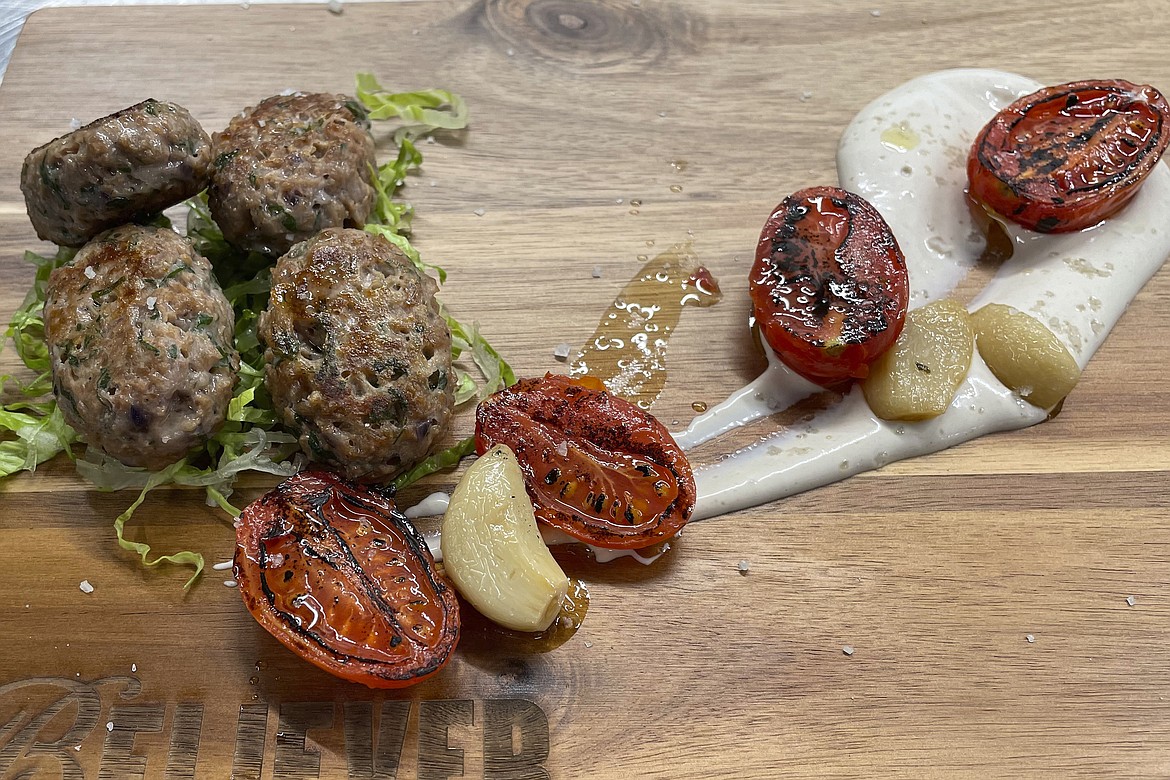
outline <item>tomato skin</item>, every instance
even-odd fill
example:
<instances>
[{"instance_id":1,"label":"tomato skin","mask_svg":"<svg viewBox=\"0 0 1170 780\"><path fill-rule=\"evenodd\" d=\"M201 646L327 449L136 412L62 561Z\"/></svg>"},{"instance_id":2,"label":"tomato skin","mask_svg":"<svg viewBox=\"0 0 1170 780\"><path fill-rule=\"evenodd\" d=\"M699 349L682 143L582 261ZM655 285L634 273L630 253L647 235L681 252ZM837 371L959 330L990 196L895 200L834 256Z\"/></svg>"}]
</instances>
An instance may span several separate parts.
<instances>
[{"instance_id":1,"label":"tomato skin","mask_svg":"<svg viewBox=\"0 0 1170 780\"><path fill-rule=\"evenodd\" d=\"M673 537L685 525L694 507L696 492L692 471L685 455L662 424L639 407L598 388L595 378L577 380L549 373L544 378L524 379L484 400L477 409L476 448L479 455L498 443L507 444L518 457L537 520L585 542L612 549L639 549Z\"/></svg>"},{"instance_id":2,"label":"tomato skin","mask_svg":"<svg viewBox=\"0 0 1170 780\"><path fill-rule=\"evenodd\" d=\"M1120 80L1079 81L1045 88L1017 100L997 114L978 134L969 154L967 165L970 197L992 211L1024 227L1039 232L1068 232L1087 228L1114 214L1134 196L1150 172L1170 142L1170 105L1156 89Z\"/></svg>"},{"instance_id":3,"label":"tomato skin","mask_svg":"<svg viewBox=\"0 0 1170 780\"><path fill-rule=\"evenodd\" d=\"M858 195L833 187L812 187L795 192L778 205L763 227L748 285L755 319L766 341L786 365L810 381L828 387L867 376L869 364L892 346L904 325L909 296L908 277L904 257L888 225L874 207Z\"/></svg>"},{"instance_id":4,"label":"tomato skin","mask_svg":"<svg viewBox=\"0 0 1170 780\"><path fill-rule=\"evenodd\" d=\"M426 542L385 495L347 481L329 471L315 469L295 475L246 508L238 520L234 573L245 604L259 624L294 653L336 676L375 688L396 688L415 684L441 670L459 640L459 606L454 589L436 570Z\"/></svg>"}]
</instances>

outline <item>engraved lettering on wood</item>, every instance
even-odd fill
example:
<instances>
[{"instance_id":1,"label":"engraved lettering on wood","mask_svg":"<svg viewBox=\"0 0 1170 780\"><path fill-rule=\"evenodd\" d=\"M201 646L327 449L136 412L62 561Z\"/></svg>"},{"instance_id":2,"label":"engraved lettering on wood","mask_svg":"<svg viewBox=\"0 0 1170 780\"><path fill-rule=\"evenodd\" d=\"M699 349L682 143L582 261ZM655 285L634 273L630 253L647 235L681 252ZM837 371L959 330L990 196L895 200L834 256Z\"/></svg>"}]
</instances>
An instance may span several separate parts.
<instances>
[{"instance_id":1,"label":"engraved lettering on wood","mask_svg":"<svg viewBox=\"0 0 1170 780\"><path fill-rule=\"evenodd\" d=\"M232 780L260 780L264 759L268 710L267 704L248 704L241 705L237 722L237 731L232 773Z\"/></svg>"},{"instance_id":2,"label":"engraved lettering on wood","mask_svg":"<svg viewBox=\"0 0 1170 780\"><path fill-rule=\"evenodd\" d=\"M133 705L113 705L108 716L112 727L107 725L108 732L105 739L98 776L99 780L141 780L145 775L147 757L133 752L136 736L139 732L156 733L161 731L166 708L161 704L137 704Z\"/></svg>"},{"instance_id":3,"label":"engraved lettering on wood","mask_svg":"<svg viewBox=\"0 0 1170 780\"><path fill-rule=\"evenodd\" d=\"M97 687L108 682L120 682L137 694L137 681L126 682L130 678L110 678L89 683L63 678L32 678L0 686L0 703L6 700L25 702L0 729L0 777L31 777L41 769L48 770L50 776L59 775L62 780L83 780L84 776L79 760L77 749L85 738L95 730L101 711L101 700ZM42 730L61 715L68 717L68 708L75 708L72 722L57 739L42 738ZM38 688L65 689L66 693L48 701L39 711L28 712L25 708L30 700L36 700Z\"/></svg>"},{"instance_id":4,"label":"engraved lettering on wood","mask_svg":"<svg viewBox=\"0 0 1170 780\"><path fill-rule=\"evenodd\" d=\"M376 734L373 719L373 705L369 702L345 702L345 747L349 780L393 780L397 778L411 709L410 701L389 700L382 703Z\"/></svg>"},{"instance_id":5,"label":"engraved lettering on wood","mask_svg":"<svg viewBox=\"0 0 1170 780\"><path fill-rule=\"evenodd\" d=\"M483 713L484 780L548 780L549 774L543 765L549 756L550 748L549 726L546 715L535 703L520 699L484 700Z\"/></svg>"},{"instance_id":6,"label":"engraved lettering on wood","mask_svg":"<svg viewBox=\"0 0 1170 780\"><path fill-rule=\"evenodd\" d=\"M179 702L176 706L171 728L171 736L164 780L193 780L201 735L203 712L203 705L195 702Z\"/></svg>"},{"instance_id":7,"label":"engraved lettering on wood","mask_svg":"<svg viewBox=\"0 0 1170 780\"><path fill-rule=\"evenodd\" d=\"M464 770L464 751L460 748L451 748L449 744L449 730L451 726L473 726L473 702L469 700L420 701L419 707L417 780L446 780L451 777L463 776Z\"/></svg>"},{"instance_id":8,"label":"engraved lettering on wood","mask_svg":"<svg viewBox=\"0 0 1170 780\"><path fill-rule=\"evenodd\" d=\"M320 777L320 755L318 751L308 749L306 745L306 734L310 729L331 728L334 723L334 706L332 702L311 702L291 703L287 702L280 705L278 729L275 748L273 777L280 780L300 780Z\"/></svg>"}]
</instances>

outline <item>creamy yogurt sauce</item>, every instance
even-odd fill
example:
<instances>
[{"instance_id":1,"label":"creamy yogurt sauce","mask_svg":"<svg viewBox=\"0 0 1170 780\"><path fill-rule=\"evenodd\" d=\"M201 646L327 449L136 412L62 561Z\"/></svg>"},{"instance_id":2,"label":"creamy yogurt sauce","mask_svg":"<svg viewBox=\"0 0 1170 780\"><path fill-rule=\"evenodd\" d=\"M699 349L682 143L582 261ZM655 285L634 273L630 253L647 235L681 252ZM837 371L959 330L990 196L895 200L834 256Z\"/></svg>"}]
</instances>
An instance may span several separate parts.
<instances>
[{"instance_id":1,"label":"creamy yogurt sauce","mask_svg":"<svg viewBox=\"0 0 1170 780\"><path fill-rule=\"evenodd\" d=\"M966 158L975 135L993 115L1019 97L1041 88L1041 84L1010 73L974 69L945 71L920 77L886 94L861 111L845 131L837 153L841 187L866 197L884 216L906 255L913 308L948 295L976 264L985 243L966 201ZM696 472L698 500L693 519L701 519L772 501L899 460L936 451L989 433L1025 427L1045 420L1048 411L1031 406L999 382L975 353L970 371L947 412L934 419L917 422L887 422L873 416L858 388L802 425L785 429ZM973 311L989 303L1006 304L1037 317L1059 337L1083 369L1134 296L1170 255L1170 230L1161 227L1170 211L1170 169L1158 164L1135 199L1118 214L1092 229L1072 234L1038 234L1013 226L1006 227L1015 251L968 307ZM780 410L819 389L780 366L770 354L770 367L756 380L699 418L675 438L689 448L738 426Z\"/></svg>"},{"instance_id":2,"label":"creamy yogurt sauce","mask_svg":"<svg viewBox=\"0 0 1170 780\"><path fill-rule=\"evenodd\" d=\"M911 309L948 296L968 274L984 251L986 241L970 210L966 196L966 158L975 135L995 113L1043 85L1015 74L968 68L925 75L896 88L862 110L842 135L837 162L841 186L866 198L885 218L905 254L909 273ZM1033 406L998 381L975 351L970 370L947 411L934 419L915 422L888 422L874 417L858 387L805 423L778 432L696 471L698 498L693 521L773 501L906 458L935 452L989 433L1028 427L1047 419L1048 411ZM1134 200L1118 214L1092 229L1072 234L1039 234L1006 224L1014 253L969 305L971 312L989 303L1003 303L1035 316L1057 335L1083 369L1135 295L1170 255L1170 229L1161 226L1170 214L1170 169L1157 165ZM686 450L788 407L822 389L794 373L767 350L769 366L758 378L691 422L688 429L673 435ZM435 494L407 513L412 517L442 514L445 494ZM629 555L646 564L654 561L634 551L593 550L599 562ZM576 541L558 531L544 531L549 545ZM438 532L426 535L432 552L439 553Z\"/></svg>"}]
</instances>

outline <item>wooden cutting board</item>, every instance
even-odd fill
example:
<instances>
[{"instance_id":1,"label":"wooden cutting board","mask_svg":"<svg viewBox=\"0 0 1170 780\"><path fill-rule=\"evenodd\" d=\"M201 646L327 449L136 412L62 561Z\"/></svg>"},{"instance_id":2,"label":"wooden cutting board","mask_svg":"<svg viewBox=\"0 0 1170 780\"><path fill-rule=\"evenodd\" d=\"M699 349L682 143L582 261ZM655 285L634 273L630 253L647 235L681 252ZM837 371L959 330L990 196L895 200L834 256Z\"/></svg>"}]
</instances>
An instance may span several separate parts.
<instances>
[{"instance_id":1,"label":"wooden cutting board","mask_svg":"<svg viewBox=\"0 0 1170 780\"><path fill-rule=\"evenodd\" d=\"M658 564L566 562L592 594L586 623L565 646L535 655L506 640L467 639L443 674L411 690L382 694L336 680L295 658L255 625L219 570L183 592L184 568L145 569L115 546L111 522L134 496L92 491L64 458L0 484L0 777L473 778L1170 776L1170 402L1164 392L1170 330L1170 272L1162 271L1137 298L1055 421L886 468L784 501L695 524ZM86 8L38 11L26 24L0 92L0 313L7 321L32 278L21 251L40 246L25 216L17 175L25 152L70 128L150 96L178 101L215 131L236 111L285 88L350 91L355 71L371 70L397 89L440 86L464 95L473 115L469 132L423 148L427 162L404 192L417 208L416 245L451 274L440 296L460 318L476 321L523 376L564 369L553 348L584 343L616 294L648 257L689 238L726 293L716 307L687 310L670 345L668 383L654 411L674 428L753 378L763 365L747 330L746 274L762 220L783 196L805 185L835 183L834 148L845 123L868 101L912 76L951 66L994 66L1053 83L1088 77L1120 77L1170 88L1165 8L1142 0L945 3L487 0L323 7ZM148 498L130 533L162 550L199 549L212 563L232 556L233 527L191 490L165 490ZM403 498L452 486L455 476L442 474ZM237 498L257 496L271 481L246 479ZM726 451L769 430L765 424L720 445ZM3 373L17 366L11 348L0 355Z\"/></svg>"}]
</instances>

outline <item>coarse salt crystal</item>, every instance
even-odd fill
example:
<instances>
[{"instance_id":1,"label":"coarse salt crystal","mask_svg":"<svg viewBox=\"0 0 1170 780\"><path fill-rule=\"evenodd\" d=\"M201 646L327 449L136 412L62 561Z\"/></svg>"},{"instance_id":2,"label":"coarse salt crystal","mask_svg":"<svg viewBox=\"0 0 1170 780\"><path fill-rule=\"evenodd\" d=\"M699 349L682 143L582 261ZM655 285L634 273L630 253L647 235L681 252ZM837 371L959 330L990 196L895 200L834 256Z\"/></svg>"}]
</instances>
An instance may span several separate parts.
<instances>
[{"instance_id":1,"label":"coarse salt crystal","mask_svg":"<svg viewBox=\"0 0 1170 780\"><path fill-rule=\"evenodd\" d=\"M557 453L562 457L568 457L568 447L567 442L563 440L557 444L556 449Z\"/></svg>"},{"instance_id":2,"label":"coarse salt crystal","mask_svg":"<svg viewBox=\"0 0 1170 780\"><path fill-rule=\"evenodd\" d=\"M553 354L556 359L562 361L566 361L568 358L571 351L571 345L567 343L559 343L554 349Z\"/></svg>"},{"instance_id":3,"label":"coarse salt crystal","mask_svg":"<svg viewBox=\"0 0 1170 780\"><path fill-rule=\"evenodd\" d=\"M131 671L133 672L137 672L137 667L136 663L132 663L131 667Z\"/></svg>"},{"instance_id":4,"label":"coarse salt crystal","mask_svg":"<svg viewBox=\"0 0 1170 780\"><path fill-rule=\"evenodd\" d=\"M798 99L802 102L806 102L813 97L813 91L803 91Z\"/></svg>"},{"instance_id":5,"label":"coarse salt crystal","mask_svg":"<svg viewBox=\"0 0 1170 780\"><path fill-rule=\"evenodd\" d=\"M486 212L484 208L478 208L473 212L476 216L480 217L484 216Z\"/></svg>"},{"instance_id":6,"label":"coarse salt crystal","mask_svg":"<svg viewBox=\"0 0 1170 780\"><path fill-rule=\"evenodd\" d=\"M1035 639L1034 635L1030 634L1026 634L1025 638L1028 643L1034 643Z\"/></svg>"},{"instance_id":7,"label":"coarse salt crystal","mask_svg":"<svg viewBox=\"0 0 1170 780\"><path fill-rule=\"evenodd\" d=\"M750 563L745 559L738 561L737 568L741 574L746 575L750 570Z\"/></svg>"},{"instance_id":8,"label":"coarse salt crystal","mask_svg":"<svg viewBox=\"0 0 1170 780\"><path fill-rule=\"evenodd\" d=\"M107 732L112 732L114 729L114 722L111 721L107 722L106 727Z\"/></svg>"},{"instance_id":9,"label":"coarse salt crystal","mask_svg":"<svg viewBox=\"0 0 1170 780\"><path fill-rule=\"evenodd\" d=\"M594 265L592 272L592 278L602 278L602 269L600 265Z\"/></svg>"},{"instance_id":10,"label":"coarse salt crystal","mask_svg":"<svg viewBox=\"0 0 1170 780\"><path fill-rule=\"evenodd\" d=\"M70 130L77 130L81 128L82 124L80 120L76 118L72 118L70 121Z\"/></svg>"},{"instance_id":11,"label":"coarse salt crystal","mask_svg":"<svg viewBox=\"0 0 1170 780\"><path fill-rule=\"evenodd\" d=\"M80 590L84 593L89 594L93 592L94 588L87 579L81 581L79 585Z\"/></svg>"},{"instance_id":12,"label":"coarse salt crystal","mask_svg":"<svg viewBox=\"0 0 1170 780\"><path fill-rule=\"evenodd\" d=\"M146 299L146 306L148 310L154 310L157 302L157 297L151 296Z\"/></svg>"},{"instance_id":13,"label":"coarse salt crystal","mask_svg":"<svg viewBox=\"0 0 1170 780\"><path fill-rule=\"evenodd\" d=\"M1131 607L1136 604L1136 597L1132 595L1126 597L1126 603Z\"/></svg>"},{"instance_id":14,"label":"coarse salt crystal","mask_svg":"<svg viewBox=\"0 0 1170 780\"><path fill-rule=\"evenodd\" d=\"M881 16L881 11L876 9L870 11L871 16L876 18Z\"/></svg>"},{"instance_id":15,"label":"coarse salt crystal","mask_svg":"<svg viewBox=\"0 0 1170 780\"><path fill-rule=\"evenodd\" d=\"M330 0L328 4L328 10L332 13L336 15L340 15L343 11L343 6L341 0Z\"/></svg>"},{"instance_id":16,"label":"coarse salt crystal","mask_svg":"<svg viewBox=\"0 0 1170 780\"><path fill-rule=\"evenodd\" d=\"M84 270L85 276L90 279L95 279L97 275L95 269L91 266L87 266Z\"/></svg>"},{"instance_id":17,"label":"coarse salt crystal","mask_svg":"<svg viewBox=\"0 0 1170 780\"><path fill-rule=\"evenodd\" d=\"M852 656L854 653L854 648L849 645L844 645L842 648L842 652L847 656Z\"/></svg>"}]
</instances>

